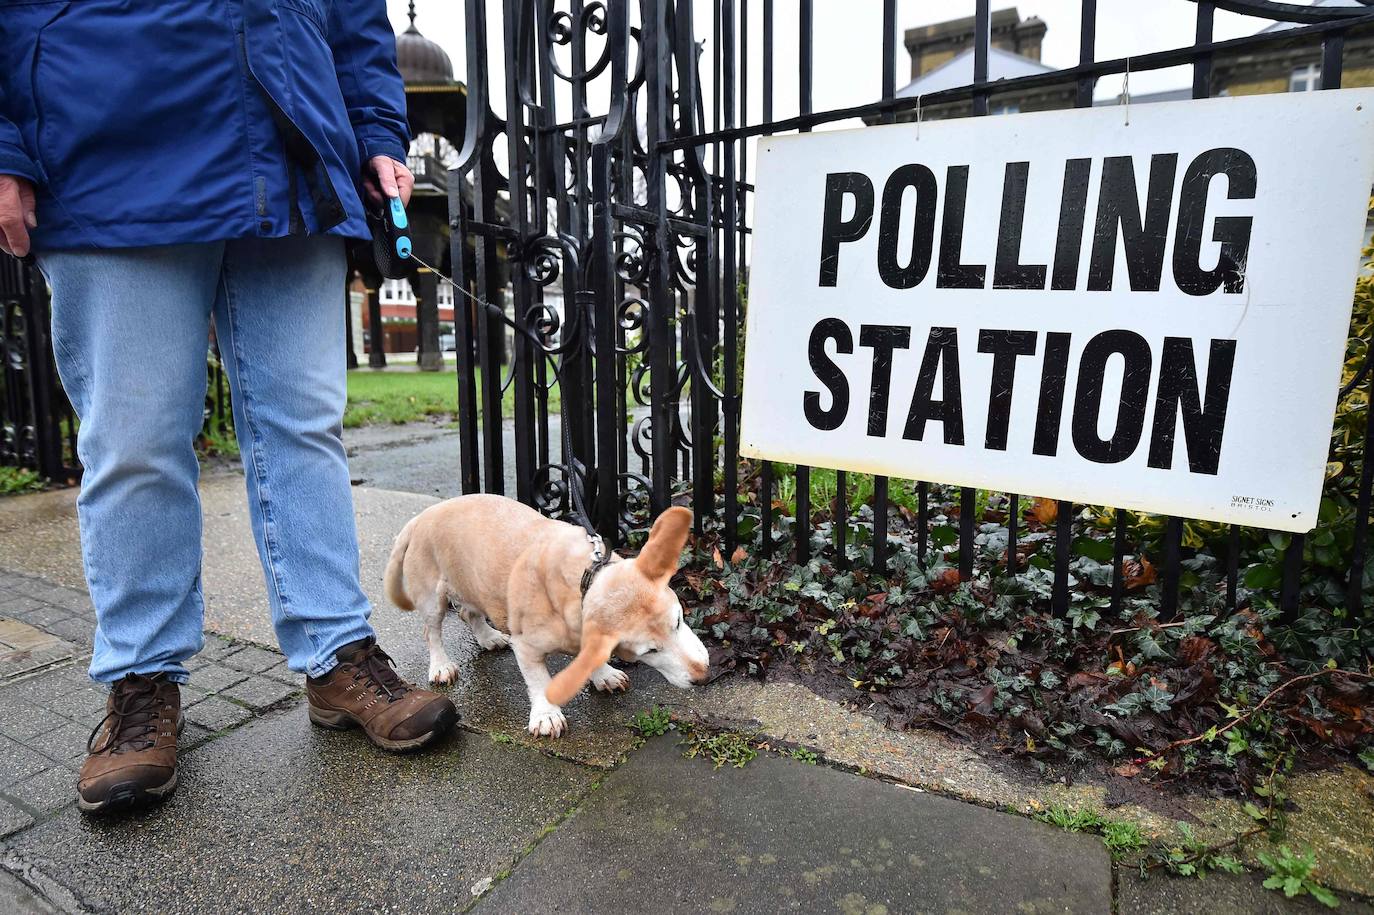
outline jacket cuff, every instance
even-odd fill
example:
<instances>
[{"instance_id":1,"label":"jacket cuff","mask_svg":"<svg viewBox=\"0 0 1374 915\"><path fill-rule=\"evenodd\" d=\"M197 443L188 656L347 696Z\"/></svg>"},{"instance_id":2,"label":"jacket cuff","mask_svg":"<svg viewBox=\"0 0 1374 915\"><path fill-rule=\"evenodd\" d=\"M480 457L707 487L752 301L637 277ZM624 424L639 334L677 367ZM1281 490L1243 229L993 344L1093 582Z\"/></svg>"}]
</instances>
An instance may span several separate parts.
<instances>
[{"instance_id":1,"label":"jacket cuff","mask_svg":"<svg viewBox=\"0 0 1374 915\"><path fill-rule=\"evenodd\" d=\"M373 158L377 156L387 156L402 164L407 163L407 146L393 135L385 134L358 138L358 144L361 161L364 166Z\"/></svg>"},{"instance_id":2,"label":"jacket cuff","mask_svg":"<svg viewBox=\"0 0 1374 915\"><path fill-rule=\"evenodd\" d=\"M21 149L7 143L0 143L0 174L13 175L23 178L36 185L42 183L37 167L31 158Z\"/></svg>"}]
</instances>

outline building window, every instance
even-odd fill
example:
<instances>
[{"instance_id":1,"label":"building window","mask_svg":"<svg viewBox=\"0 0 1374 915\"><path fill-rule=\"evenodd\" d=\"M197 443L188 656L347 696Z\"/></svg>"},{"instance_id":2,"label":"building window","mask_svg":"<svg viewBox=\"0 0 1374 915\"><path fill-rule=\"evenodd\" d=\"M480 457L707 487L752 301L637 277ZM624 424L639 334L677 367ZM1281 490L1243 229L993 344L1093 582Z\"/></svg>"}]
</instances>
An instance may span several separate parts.
<instances>
[{"instance_id":1,"label":"building window","mask_svg":"<svg viewBox=\"0 0 1374 915\"><path fill-rule=\"evenodd\" d=\"M382 285L380 295L380 303L385 304L415 304L415 296L408 281L403 279L385 279Z\"/></svg>"},{"instance_id":2,"label":"building window","mask_svg":"<svg viewBox=\"0 0 1374 915\"><path fill-rule=\"evenodd\" d=\"M1289 92L1302 92L1315 91L1321 89L1321 69L1319 64L1308 64L1294 69L1290 77Z\"/></svg>"},{"instance_id":3,"label":"building window","mask_svg":"<svg viewBox=\"0 0 1374 915\"><path fill-rule=\"evenodd\" d=\"M437 284L437 306L443 308L451 308L454 302L453 289L447 282L440 280Z\"/></svg>"},{"instance_id":4,"label":"building window","mask_svg":"<svg viewBox=\"0 0 1374 915\"><path fill-rule=\"evenodd\" d=\"M992 115L1015 114L1020 112L1019 104L1015 103L1006 103L991 106L989 113Z\"/></svg>"}]
</instances>

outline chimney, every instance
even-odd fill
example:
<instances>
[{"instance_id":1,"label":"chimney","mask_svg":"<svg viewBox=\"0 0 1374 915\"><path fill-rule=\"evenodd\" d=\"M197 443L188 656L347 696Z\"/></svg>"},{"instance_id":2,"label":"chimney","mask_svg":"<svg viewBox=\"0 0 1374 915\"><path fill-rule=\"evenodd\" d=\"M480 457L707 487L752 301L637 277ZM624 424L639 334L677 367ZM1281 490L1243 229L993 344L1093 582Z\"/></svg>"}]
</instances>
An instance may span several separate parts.
<instances>
[{"instance_id":1,"label":"chimney","mask_svg":"<svg viewBox=\"0 0 1374 915\"><path fill-rule=\"evenodd\" d=\"M904 34L904 44L911 58L911 75L913 80L946 62L973 45L975 17L964 17L909 29ZM1016 7L994 11L990 16L991 46L1039 61L1047 25L1035 16L1022 21Z\"/></svg>"}]
</instances>

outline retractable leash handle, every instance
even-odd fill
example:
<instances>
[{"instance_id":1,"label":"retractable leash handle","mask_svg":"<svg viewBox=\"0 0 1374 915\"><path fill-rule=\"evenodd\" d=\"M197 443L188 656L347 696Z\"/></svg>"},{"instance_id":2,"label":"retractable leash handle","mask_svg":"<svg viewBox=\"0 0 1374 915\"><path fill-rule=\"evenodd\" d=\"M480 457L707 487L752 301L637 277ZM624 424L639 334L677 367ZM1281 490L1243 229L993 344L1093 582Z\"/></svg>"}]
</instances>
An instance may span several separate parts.
<instances>
[{"instance_id":1,"label":"retractable leash handle","mask_svg":"<svg viewBox=\"0 0 1374 915\"><path fill-rule=\"evenodd\" d=\"M379 212L368 211L368 221L372 234L372 250L377 267L382 276L391 279L406 278L412 271L413 264L406 263L411 257L413 248L408 217L400 198L389 198Z\"/></svg>"}]
</instances>

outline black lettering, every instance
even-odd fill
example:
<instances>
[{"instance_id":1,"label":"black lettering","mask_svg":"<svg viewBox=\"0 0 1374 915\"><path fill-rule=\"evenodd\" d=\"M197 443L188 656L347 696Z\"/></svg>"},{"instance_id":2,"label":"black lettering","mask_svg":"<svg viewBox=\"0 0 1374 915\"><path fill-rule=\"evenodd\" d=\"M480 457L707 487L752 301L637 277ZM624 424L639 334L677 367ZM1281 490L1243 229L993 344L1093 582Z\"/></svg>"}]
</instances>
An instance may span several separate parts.
<instances>
[{"instance_id":1,"label":"black lettering","mask_svg":"<svg viewBox=\"0 0 1374 915\"><path fill-rule=\"evenodd\" d=\"M838 428L846 418L850 396L848 382L843 372L829 356L825 348L827 341L834 341L836 353L850 354L854 351L852 334L845 322L836 318L826 318L819 321L814 327L809 340L808 355L812 371L831 394L831 405L828 410L820 408L820 392L804 391L804 412L809 423L818 430L827 431Z\"/></svg>"},{"instance_id":2,"label":"black lettering","mask_svg":"<svg viewBox=\"0 0 1374 915\"><path fill-rule=\"evenodd\" d=\"M969 166L950 166L947 171L944 212L942 223L937 284L938 288L980 289L985 287L986 267L982 265L966 265L961 263Z\"/></svg>"},{"instance_id":3,"label":"black lettering","mask_svg":"<svg viewBox=\"0 0 1374 915\"><path fill-rule=\"evenodd\" d=\"M872 181L865 175L855 172L840 172L827 174L823 220L819 286L836 286L840 244L856 241L866 234L872 223L874 196ZM843 220L844 199L847 194L855 199L854 212L849 220Z\"/></svg>"},{"instance_id":4,"label":"black lettering","mask_svg":"<svg viewBox=\"0 0 1374 915\"><path fill-rule=\"evenodd\" d=\"M1029 162L1011 162L1006 164L993 283L994 288L1044 290L1047 270L1046 265L1029 265L1020 263L1027 193Z\"/></svg>"},{"instance_id":5,"label":"black lettering","mask_svg":"<svg viewBox=\"0 0 1374 915\"><path fill-rule=\"evenodd\" d=\"M1035 455L1056 456L1057 452L1066 382L1071 334L1059 332L1051 332L1046 334L1046 351L1042 370L1033 451Z\"/></svg>"},{"instance_id":6,"label":"black lettering","mask_svg":"<svg viewBox=\"0 0 1374 915\"><path fill-rule=\"evenodd\" d=\"M878 244L878 267L881 278L887 286L897 289L914 288L924 279L929 269L932 258L938 189L935 177L927 166L912 163L897 168L885 184L881 205ZM902 201L907 188L915 188L916 196L910 254L905 265L899 264L896 250L901 221Z\"/></svg>"},{"instance_id":7,"label":"black lettering","mask_svg":"<svg viewBox=\"0 0 1374 915\"><path fill-rule=\"evenodd\" d=\"M1038 333L1033 331L980 330L978 352L994 354L985 443L985 449L1006 451L1015 377L1016 357L1033 355L1036 350Z\"/></svg>"},{"instance_id":8,"label":"black lettering","mask_svg":"<svg viewBox=\"0 0 1374 915\"><path fill-rule=\"evenodd\" d=\"M1086 208L1091 170L1091 159L1079 158L1066 161L1051 288L1057 291L1070 291L1076 288L1086 214Z\"/></svg>"},{"instance_id":9,"label":"black lettering","mask_svg":"<svg viewBox=\"0 0 1374 915\"><path fill-rule=\"evenodd\" d=\"M1096 335L1086 345L1080 361L1072 425L1074 446L1084 458L1099 463L1119 463L1132 456L1142 437L1152 363L1152 355L1147 341L1137 333L1125 330L1111 330ZM1101 412L1106 365L1110 357L1119 354L1125 359L1122 387L1115 429L1107 440L1098 436L1098 423Z\"/></svg>"},{"instance_id":10,"label":"black lettering","mask_svg":"<svg viewBox=\"0 0 1374 915\"><path fill-rule=\"evenodd\" d=\"M1087 289L1091 291L1109 291L1112 287L1116 256L1118 231L1124 243L1130 286L1133 291L1158 291L1163 267L1173 186L1178 158L1176 153L1152 156L1144 217L1142 222L1134 169L1130 156L1107 157L1104 163Z\"/></svg>"},{"instance_id":11,"label":"black lettering","mask_svg":"<svg viewBox=\"0 0 1374 915\"><path fill-rule=\"evenodd\" d=\"M1227 199L1252 199L1256 197L1257 171L1253 159L1244 151L1234 148L1218 148L1201 153L1188 167L1182 180L1173 258L1174 277L1180 290L1190 295L1206 296L1224 284L1225 293L1243 292L1253 218L1246 216L1224 216L1215 218L1212 240L1220 244L1220 253L1216 267L1205 271L1200 264L1202 237L1209 187L1213 178L1219 174L1227 175Z\"/></svg>"},{"instance_id":12,"label":"black lettering","mask_svg":"<svg viewBox=\"0 0 1374 915\"><path fill-rule=\"evenodd\" d=\"M1205 397L1200 395L1192 339L1167 336L1164 343L1148 461L1150 468L1171 469L1178 412L1181 408L1189 467L1192 473L1213 475L1217 473L1228 405L1236 345L1236 340L1212 339L1210 346Z\"/></svg>"},{"instance_id":13,"label":"black lettering","mask_svg":"<svg viewBox=\"0 0 1374 915\"><path fill-rule=\"evenodd\" d=\"M867 431L868 436L881 437L886 435L893 353L894 349L908 349L910 341L910 328L902 326L876 325L861 325L860 346L873 348L873 353Z\"/></svg>"},{"instance_id":14,"label":"black lettering","mask_svg":"<svg viewBox=\"0 0 1374 915\"><path fill-rule=\"evenodd\" d=\"M923 441L927 421L933 419L942 422L944 443L954 445L964 445L962 405L957 338L957 329L948 327L932 327L929 336L903 435L906 440ZM933 395L936 372L941 369L942 401L933 400Z\"/></svg>"}]
</instances>

